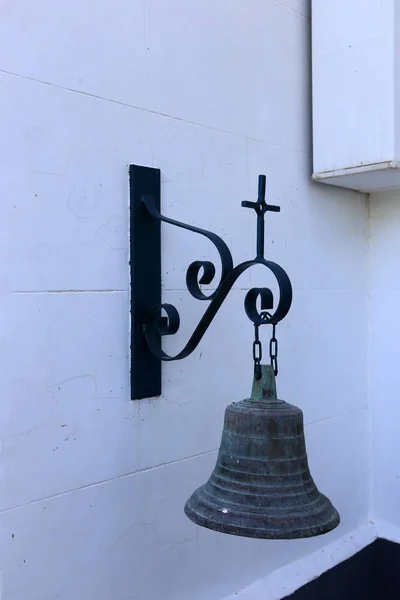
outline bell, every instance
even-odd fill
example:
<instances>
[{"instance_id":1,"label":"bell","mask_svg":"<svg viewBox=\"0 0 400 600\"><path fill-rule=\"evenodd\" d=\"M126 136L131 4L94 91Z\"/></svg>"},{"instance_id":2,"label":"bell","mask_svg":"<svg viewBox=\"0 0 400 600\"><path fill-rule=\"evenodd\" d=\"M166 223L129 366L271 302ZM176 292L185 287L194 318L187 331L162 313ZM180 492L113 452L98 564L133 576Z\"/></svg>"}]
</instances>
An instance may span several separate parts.
<instances>
[{"instance_id":1,"label":"bell","mask_svg":"<svg viewBox=\"0 0 400 600\"><path fill-rule=\"evenodd\" d=\"M319 492L310 474L305 445L302 410L282 400L277 399L274 373L272 367L261 365L261 379L254 379L251 398L229 405L226 410L220 450L215 468L207 483L195 491L185 505L185 514L196 524L219 532L255 538L276 539L306 538L326 533L338 526L341 518L328 498Z\"/></svg>"}]
</instances>

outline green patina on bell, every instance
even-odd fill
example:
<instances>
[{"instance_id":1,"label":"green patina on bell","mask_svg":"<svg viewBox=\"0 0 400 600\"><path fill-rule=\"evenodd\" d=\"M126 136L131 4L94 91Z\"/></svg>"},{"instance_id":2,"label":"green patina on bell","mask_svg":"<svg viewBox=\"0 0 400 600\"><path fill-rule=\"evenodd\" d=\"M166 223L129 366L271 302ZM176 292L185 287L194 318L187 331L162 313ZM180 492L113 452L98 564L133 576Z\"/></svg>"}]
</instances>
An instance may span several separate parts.
<instances>
[{"instance_id":1,"label":"green patina on bell","mask_svg":"<svg viewBox=\"0 0 400 600\"><path fill-rule=\"evenodd\" d=\"M311 537L326 533L335 528L340 522L340 516L328 498L319 492L310 474L306 453L302 410L277 398L273 367L262 365L262 379L254 379L251 398L229 405L226 410L220 450L215 468L208 482L194 492L185 505L185 513L194 523L220 532L256 538L277 539L289 539Z\"/></svg>"}]
</instances>

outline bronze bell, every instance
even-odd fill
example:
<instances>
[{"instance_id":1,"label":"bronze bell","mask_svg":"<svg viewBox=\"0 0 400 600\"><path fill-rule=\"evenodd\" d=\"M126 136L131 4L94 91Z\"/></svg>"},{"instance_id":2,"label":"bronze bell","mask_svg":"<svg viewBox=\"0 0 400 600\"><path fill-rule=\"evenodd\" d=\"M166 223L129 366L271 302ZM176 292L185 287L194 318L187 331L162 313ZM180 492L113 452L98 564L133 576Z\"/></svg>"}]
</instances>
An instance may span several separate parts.
<instances>
[{"instance_id":1,"label":"bronze bell","mask_svg":"<svg viewBox=\"0 0 400 600\"><path fill-rule=\"evenodd\" d=\"M341 518L328 498L319 492L310 474L305 445L302 410L277 398L273 367L262 365L262 379L254 379L251 398L229 405L226 410L220 450L215 469L207 483L195 491L185 505L185 513L194 523L220 532L255 538L278 539L289 539L310 537L326 533L338 526Z\"/></svg>"}]
</instances>

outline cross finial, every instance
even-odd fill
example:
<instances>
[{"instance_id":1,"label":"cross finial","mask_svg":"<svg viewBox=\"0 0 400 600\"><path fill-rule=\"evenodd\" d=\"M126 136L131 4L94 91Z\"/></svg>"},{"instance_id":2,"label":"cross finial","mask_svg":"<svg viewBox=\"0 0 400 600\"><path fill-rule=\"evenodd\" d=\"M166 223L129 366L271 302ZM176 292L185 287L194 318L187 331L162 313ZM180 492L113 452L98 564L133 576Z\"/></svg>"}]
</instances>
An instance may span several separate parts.
<instances>
[{"instance_id":1,"label":"cross finial","mask_svg":"<svg viewBox=\"0 0 400 600\"><path fill-rule=\"evenodd\" d=\"M242 201L241 206L254 209L257 215L257 258L264 258L264 230L265 232L264 216L267 211L276 212L280 212L280 207L272 205L268 205L265 201L266 185L266 175L259 175L258 182L258 197L257 202Z\"/></svg>"}]
</instances>

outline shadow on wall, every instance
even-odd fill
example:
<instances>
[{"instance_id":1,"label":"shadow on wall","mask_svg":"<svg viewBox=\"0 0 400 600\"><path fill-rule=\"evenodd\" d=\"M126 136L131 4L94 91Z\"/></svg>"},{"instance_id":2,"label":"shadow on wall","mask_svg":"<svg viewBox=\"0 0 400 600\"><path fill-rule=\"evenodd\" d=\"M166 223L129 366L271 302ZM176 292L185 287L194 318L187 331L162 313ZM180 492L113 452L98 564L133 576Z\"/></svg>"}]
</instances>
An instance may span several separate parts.
<instances>
[{"instance_id":1,"label":"shadow on wall","mask_svg":"<svg viewBox=\"0 0 400 600\"><path fill-rule=\"evenodd\" d=\"M285 599L288 600L397 600L400 596L400 572L398 566L400 562L400 545L382 539L378 539L349 559L324 573L316 579Z\"/></svg>"}]
</instances>

